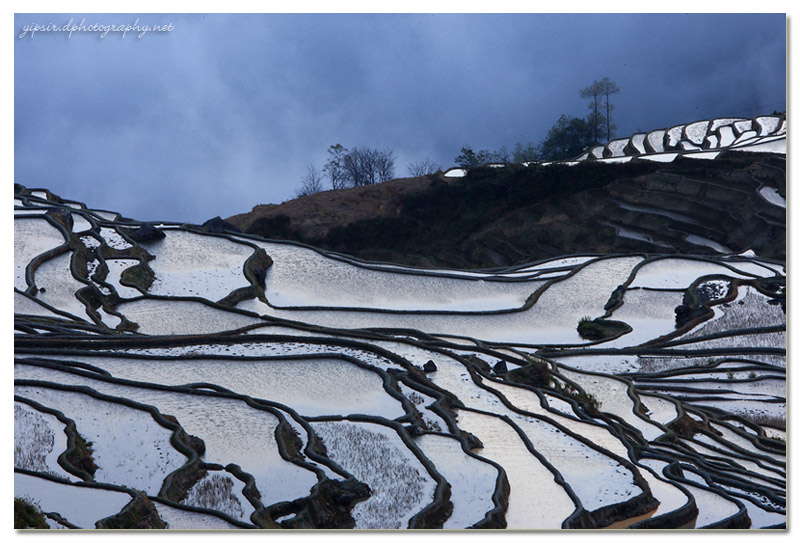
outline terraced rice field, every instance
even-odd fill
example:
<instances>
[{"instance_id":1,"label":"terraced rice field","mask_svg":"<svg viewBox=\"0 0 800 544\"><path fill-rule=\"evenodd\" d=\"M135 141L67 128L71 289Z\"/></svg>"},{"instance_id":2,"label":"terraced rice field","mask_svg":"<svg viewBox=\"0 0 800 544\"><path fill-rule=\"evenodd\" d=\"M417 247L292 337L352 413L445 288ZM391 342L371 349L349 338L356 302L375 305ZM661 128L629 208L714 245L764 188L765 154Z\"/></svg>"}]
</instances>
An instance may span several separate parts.
<instances>
[{"instance_id":1,"label":"terraced rice field","mask_svg":"<svg viewBox=\"0 0 800 544\"><path fill-rule=\"evenodd\" d=\"M672 255L575 255L488 272L421 269L365 262L290 243L175 224L158 225L162 240L136 241L141 223L119 219L119 214L57 200L47 191L18 188L15 198L15 495L38 504L52 528L138 527L181 529L332 528L384 529L745 528L786 526L786 299L785 265L748 254L707 257ZM761 125L697 123L632 138L636 150L666 152L683 141L701 143L716 135L722 147L749 133L771 135L780 129L763 118ZM781 208L786 202L763 190L765 203ZM579 332L580 322L594 324L593 333ZM625 141L609 147L622 158Z\"/></svg>"}]
</instances>

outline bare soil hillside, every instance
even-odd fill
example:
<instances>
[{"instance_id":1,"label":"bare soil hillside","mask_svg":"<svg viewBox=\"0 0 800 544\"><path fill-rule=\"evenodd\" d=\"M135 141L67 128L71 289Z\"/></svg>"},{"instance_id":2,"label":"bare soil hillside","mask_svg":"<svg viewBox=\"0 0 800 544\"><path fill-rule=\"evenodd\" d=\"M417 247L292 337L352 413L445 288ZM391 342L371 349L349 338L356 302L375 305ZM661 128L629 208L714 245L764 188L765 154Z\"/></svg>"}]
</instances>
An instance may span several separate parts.
<instances>
[{"instance_id":1,"label":"bare soil hillside","mask_svg":"<svg viewBox=\"0 0 800 544\"><path fill-rule=\"evenodd\" d=\"M245 232L254 233L263 233L270 236L291 235L305 240L326 238L331 230L362 221L384 216L395 217L402 214L405 197L427 191L434 185L445 182L445 178L434 176L418 178L400 178L377 185L324 191L314 194L297 198L280 204L257 205L250 212L234 215L227 220Z\"/></svg>"}]
</instances>

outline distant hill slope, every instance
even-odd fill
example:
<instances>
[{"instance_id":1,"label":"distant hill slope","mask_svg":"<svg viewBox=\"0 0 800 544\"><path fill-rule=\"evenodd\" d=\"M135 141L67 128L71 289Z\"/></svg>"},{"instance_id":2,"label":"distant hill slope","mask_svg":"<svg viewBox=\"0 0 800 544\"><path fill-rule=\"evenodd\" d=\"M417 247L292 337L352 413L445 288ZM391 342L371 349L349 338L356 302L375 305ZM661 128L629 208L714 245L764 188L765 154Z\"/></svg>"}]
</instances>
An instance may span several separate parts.
<instances>
[{"instance_id":1,"label":"distant hill slope","mask_svg":"<svg viewBox=\"0 0 800 544\"><path fill-rule=\"evenodd\" d=\"M357 222L372 219L379 216L396 216L401 213L403 201L407 197L428 191L438 178L425 177L396 179L378 185L325 191L285 202L279 205L271 204L255 206L251 212L240 214L231 217L227 220L245 232L269 232L273 236L299 236L305 239L326 237L333 229Z\"/></svg>"},{"instance_id":2,"label":"distant hill slope","mask_svg":"<svg viewBox=\"0 0 800 544\"><path fill-rule=\"evenodd\" d=\"M278 205L256 206L251 212L234 216L227 220L245 232L272 238L293 240L367 259L425 266L490 267L512 265L560 255L588 252L631 252L701 254L736 253L751 249L763 257L785 260L785 156L779 154L727 152L710 161L679 157L672 163L641 161L624 164L585 162L571 166L561 164L472 169L464 178L430 177L401 179L378 185L318 193Z\"/></svg>"}]
</instances>

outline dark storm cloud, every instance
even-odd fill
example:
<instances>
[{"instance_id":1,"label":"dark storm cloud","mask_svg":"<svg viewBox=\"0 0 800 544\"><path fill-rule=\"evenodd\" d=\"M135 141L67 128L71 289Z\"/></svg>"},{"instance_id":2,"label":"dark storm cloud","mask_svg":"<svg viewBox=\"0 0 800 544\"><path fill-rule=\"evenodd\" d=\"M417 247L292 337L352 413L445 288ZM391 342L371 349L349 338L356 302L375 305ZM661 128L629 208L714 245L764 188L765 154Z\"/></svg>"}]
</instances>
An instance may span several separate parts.
<instances>
[{"instance_id":1,"label":"dark storm cloud","mask_svg":"<svg viewBox=\"0 0 800 544\"><path fill-rule=\"evenodd\" d=\"M616 97L615 119L620 136L702 118L729 115L753 115L785 108L785 16L777 15L123 15L86 15L86 19L103 23L174 24L173 32L136 37L38 34L15 42L15 178L27 186L45 186L59 194L141 219L166 219L198 222L215 215L226 216L249 210L254 204L291 199L308 164L323 166L329 144L393 148L397 157L396 175L405 176L407 162L429 156L447 168L465 144L478 148L513 148L516 142L539 142L561 114L587 115L587 104L577 92L594 80L609 77L623 89ZM71 15L16 15L16 30L31 22L65 22Z\"/></svg>"}]
</instances>

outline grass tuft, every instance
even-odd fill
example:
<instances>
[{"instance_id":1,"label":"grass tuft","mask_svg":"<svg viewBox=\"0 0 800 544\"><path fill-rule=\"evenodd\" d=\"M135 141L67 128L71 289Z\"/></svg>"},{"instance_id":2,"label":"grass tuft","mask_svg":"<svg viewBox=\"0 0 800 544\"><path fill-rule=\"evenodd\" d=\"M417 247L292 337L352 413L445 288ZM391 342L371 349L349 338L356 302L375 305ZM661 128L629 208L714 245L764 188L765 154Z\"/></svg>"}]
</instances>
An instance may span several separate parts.
<instances>
[{"instance_id":1,"label":"grass tuft","mask_svg":"<svg viewBox=\"0 0 800 544\"><path fill-rule=\"evenodd\" d=\"M37 504L32 500L25 498L14 498L14 529L48 529L49 527L42 512Z\"/></svg>"}]
</instances>

